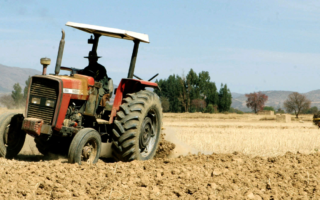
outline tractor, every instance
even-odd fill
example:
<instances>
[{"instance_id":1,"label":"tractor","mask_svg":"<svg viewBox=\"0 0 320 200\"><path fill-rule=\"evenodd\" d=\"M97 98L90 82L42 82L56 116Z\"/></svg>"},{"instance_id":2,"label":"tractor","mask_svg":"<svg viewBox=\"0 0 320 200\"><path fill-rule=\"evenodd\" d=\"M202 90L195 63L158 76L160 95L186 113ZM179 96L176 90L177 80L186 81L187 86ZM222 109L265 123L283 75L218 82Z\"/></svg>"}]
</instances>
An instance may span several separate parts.
<instances>
[{"instance_id":1,"label":"tractor","mask_svg":"<svg viewBox=\"0 0 320 200\"><path fill-rule=\"evenodd\" d=\"M92 34L87 43L92 44L91 52L97 52L98 43L101 36L105 36L133 41L134 45L127 78L123 78L114 90L112 79L108 79L109 96L115 95L113 105L108 109L100 105L98 98L99 90L103 85L99 82L95 81L93 77L78 73L80 69L61 66L65 41L65 33L62 29L62 37L60 41L54 74L47 75L47 68L52 61L48 58L41 58L40 62L43 66L42 75L31 76L25 108L25 115L16 113L5 113L0 116L0 156L11 159L18 155L22 148L27 134L33 137L39 152L45 155L52 153L68 155L68 162L80 164L84 162L93 164L98 161L101 150L101 143L111 143L112 156L117 161L148 160L154 157L159 143L162 121L162 107L159 97L151 90L158 87L157 83L151 82L158 74L146 81L134 75L135 65L140 42L149 43L148 35L113 28L70 22L65 25ZM70 75L59 75L61 69L69 71Z\"/></svg>"}]
</instances>

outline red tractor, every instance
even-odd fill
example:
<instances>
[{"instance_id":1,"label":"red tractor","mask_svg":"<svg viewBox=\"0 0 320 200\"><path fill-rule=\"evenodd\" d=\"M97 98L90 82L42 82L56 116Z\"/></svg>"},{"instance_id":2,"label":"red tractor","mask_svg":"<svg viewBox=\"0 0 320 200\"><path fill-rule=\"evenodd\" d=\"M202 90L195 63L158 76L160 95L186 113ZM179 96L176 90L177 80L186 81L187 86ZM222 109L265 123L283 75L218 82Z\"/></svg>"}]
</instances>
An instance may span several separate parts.
<instances>
[{"instance_id":1,"label":"red tractor","mask_svg":"<svg viewBox=\"0 0 320 200\"><path fill-rule=\"evenodd\" d=\"M96 163L100 155L102 142L110 142L113 156L116 161L147 160L153 158L159 143L162 121L162 109L159 97L153 92L145 88L158 88L157 84L151 81L156 75L147 81L142 80L134 74L135 65L140 42L149 43L148 35L117 29L91 25L69 22L65 25L93 34L88 41L92 46L92 52L96 52L100 36L107 36L134 41L134 46L127 78L122 79L117 88L113 90L112 79L109 79L109 95L115 94L114 102L111 109L100 106L98 99L98 91L102 84L95 81L93 77L79 74L76 68L61 67L61 63L63 52L65 34L63 30L59 48L55 70L55 74L46 75L46 68L50 63L50 59L44 58L40 60L43 65L43 73L32 77L29 86L25 114L6 113L0 116L0 155L9 159L15 157L22 149L27 133L33 137L38 149L42 154L55 153L67 154L69 163L79 163L83 162ZM70 71L70 75L59 75L60 70Z\"/></svg>"}]
</instances>

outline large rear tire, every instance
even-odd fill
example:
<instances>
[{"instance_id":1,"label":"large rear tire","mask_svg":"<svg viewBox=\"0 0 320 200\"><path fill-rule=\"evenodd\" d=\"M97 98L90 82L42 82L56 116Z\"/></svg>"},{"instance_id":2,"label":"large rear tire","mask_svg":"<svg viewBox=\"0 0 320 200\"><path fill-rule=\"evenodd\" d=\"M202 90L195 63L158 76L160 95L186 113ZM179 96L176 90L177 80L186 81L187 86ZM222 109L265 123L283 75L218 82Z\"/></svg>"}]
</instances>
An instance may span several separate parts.
<instances>
[{"instance_id":1,"label":"large rear tire","mask_svg":"<svg viewBox=\"0 0 320 200\"><path fill-rule=\"evenodd\" d=\"M18 155L18 154L21 150L24 144L26 136L26 133L22 130L21 129L23 121L24 118L22 114L11 113L7 113L0 116L0 156L10 159Z\"/></svg>"},{"instance_id":2,"label":"large rear tire","mask_svg":"<svg viewBox=\"0 0 320 200\"><path fill-rule=\"evenodd\" d=\"M142 90L133 94L128 94L127 97L123 99L123 104L121 105L114 122L114 126L112 136L113 141L112 144L112 156L118 161L146 160L153 159L159 144L162 121L162 109L159 97L153 92L146 90Z\"/></svg>"},{"instance_id":3,"label":"large rear tire","mask_svg":"<svg viewBox=\"0 0 320 200\"><path fill-rule=\"evenodd\" d=\"M99 133L94 129L90 128L85 128L81 130L74 136L69 149L68 158L68 162L71 163L78 163L80 166L82 162L86 162L91 164L95 164L98 160L100 156L101 148L101 137Z\"/></svg>"}]
</instances>

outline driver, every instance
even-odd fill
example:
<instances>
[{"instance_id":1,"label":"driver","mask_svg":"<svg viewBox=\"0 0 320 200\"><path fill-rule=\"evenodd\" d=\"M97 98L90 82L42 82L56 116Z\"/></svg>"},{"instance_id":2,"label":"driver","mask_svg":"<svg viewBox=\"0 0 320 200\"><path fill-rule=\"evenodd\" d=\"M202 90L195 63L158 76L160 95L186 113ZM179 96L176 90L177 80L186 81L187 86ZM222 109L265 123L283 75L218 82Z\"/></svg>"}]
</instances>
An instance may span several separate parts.
<instances>
[{"instance_id":1,"label":"driver","mask_svg":"<svg viewBox=\"0 0 320 200\"><path fill-rule=\"evenodd\" d=\"M109 102L110 98L110 92L108 87L108 83L109 79L107 75L107 72L104 66L103 66L97 62L99 57L96 52L90 51L88 56L83 58L88 58L89 62L89 65L86 67L79 73L81 74L93 77L96 82L98 82L102 83L102 88L99 89L99 95L100 105L104 107L106 107L107 103L106 104L107 99Z\"/></svg>"}]
</instances>

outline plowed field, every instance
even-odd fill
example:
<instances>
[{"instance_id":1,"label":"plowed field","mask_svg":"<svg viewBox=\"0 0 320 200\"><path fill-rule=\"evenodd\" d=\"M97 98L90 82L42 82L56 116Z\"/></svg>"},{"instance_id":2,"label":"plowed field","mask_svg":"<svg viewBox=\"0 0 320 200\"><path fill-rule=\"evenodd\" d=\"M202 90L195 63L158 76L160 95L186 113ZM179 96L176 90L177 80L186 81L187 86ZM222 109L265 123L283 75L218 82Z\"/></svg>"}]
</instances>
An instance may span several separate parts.
<instances>
[{"instance_id":1,"label":"plowed field","mask_svg":"<svg viewBox=\"0 0 320 200\"><path fill-rule=\"evenodd\" d=\"M170 114L165 116L164 126L167 140L174 141L175 145L167 141L162 141L157 158L149 161L136 161L128 163L114 162L108 159L102 159L95 165L84 164L80 166L76 164L68 164L66 158L55 156L45 158L34 150L29 137L29 142L16 160L7 160L0 157L0 199L320 199L320 155L318 151L318 130L307 121L303 123L295 122L288 124L278 124L274 121L265 122L260 120L248 119L243 116L237 119L226 119L213 114L210 119L205 115L201 115L194 119L189 116L179 116ZM257 149L257 140L254 136L255 130L263 131L255 133L273 150L269 156L268 151ZM210 134L217 135L218 140L224 136L230 140L220 140L226 144L216 145L219 141L214 141ZM301 141L287 142L291 135ZM270 141L263 134L265 130L271 137ZM241 134L231 134L233 130L240 131ZM242 134L247 134L248 130L250 137L246 138ZM196 154L184 155L189 151ZM201 126L201 122L205 122L206 127ZM238 122L243 127L236 127ZM238 146L233 140L238 140ZM289 128L293 132L286 132ZM190 137L183 137L186 133ZM262 141L260 148L264 148ZM172 152L173 146L177 147ZM307 145L313 145L309 149ZM279 139L282 143L279 146ZM284 129L280 127L289 127Z\"/></svg>"}]
</instances>

